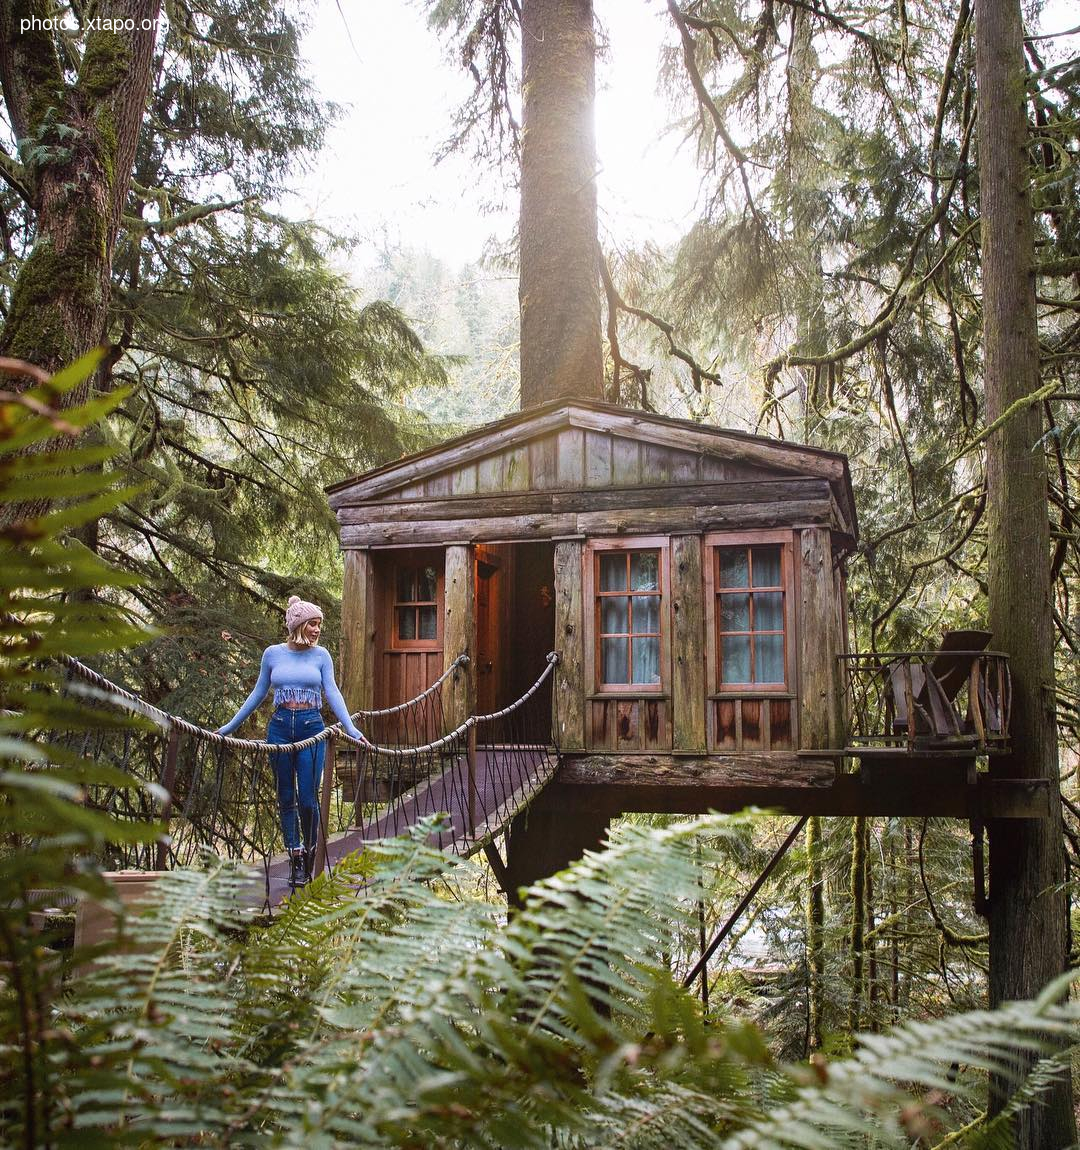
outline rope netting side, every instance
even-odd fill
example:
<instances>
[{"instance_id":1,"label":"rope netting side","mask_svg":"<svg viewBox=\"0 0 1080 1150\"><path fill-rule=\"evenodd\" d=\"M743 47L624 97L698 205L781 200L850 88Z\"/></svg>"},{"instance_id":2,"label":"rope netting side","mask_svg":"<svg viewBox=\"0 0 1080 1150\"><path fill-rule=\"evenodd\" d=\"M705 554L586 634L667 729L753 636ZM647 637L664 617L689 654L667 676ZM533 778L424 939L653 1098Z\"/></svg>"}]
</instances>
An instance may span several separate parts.
<instances>
[{"instance_id":1,"label":"rope netting side","mask_svg":"<svg viewBox=\"0 0 1080 1150\"><path fill-rule=\"evenodd\" d=\"M113 844L106 849L102 862L107 869L164 869L192 864L204 848L221 856L259 866L266 872L268 893L270 860L284 852L272 756L303 752L334 737L339 747L353 742L335 725L316 737L291 744L273 745L257 740L226 738L148 703L72 658L62 659L70 674L93 689L82 698L93 705L117 706L155 721L157 730L101 729L88 732L54 733L49 741L82 758L114 766L136 781L165 789L169 796L163 807L151 789L109 784L88 785L86 803L122 822L163 822L166 833L158 844ZM417 696L393 707L358 712L355 717L376 737L416 743L443 729L442 687L466 663L468 657L460 655L438 679ZM324 835L327 829L326 811L321 813Z\"/></svg>"},{"instance_id":2,"label":"rope netting side","mask_svg":"<svg viewBox=\"0 0 1080 1150\"><path fill-rule=\"evenodd\" d=\"M552 653L541 676L517 701L495 713L471 717L451 733L420 746L343 746L339 750L330 826L355 829L364 841L397 835L422 818L438 814L450 816L442 831L432 839L440 846L460 854L471 853L550 779L557 764L557 750L553 743L550 681L558 658Z\"/></svg>"}]
</instances>

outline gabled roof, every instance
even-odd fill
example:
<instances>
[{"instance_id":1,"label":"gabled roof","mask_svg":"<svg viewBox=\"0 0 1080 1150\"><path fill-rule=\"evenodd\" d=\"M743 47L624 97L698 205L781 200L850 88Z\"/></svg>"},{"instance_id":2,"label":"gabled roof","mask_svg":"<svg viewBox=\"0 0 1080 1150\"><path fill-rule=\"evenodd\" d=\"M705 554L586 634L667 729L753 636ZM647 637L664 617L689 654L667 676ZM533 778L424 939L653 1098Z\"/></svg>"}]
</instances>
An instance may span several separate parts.
<instances>
[{"instance_id":1,"label":"gabled roof","mask_svg":"<svg viewBox=\"0 0 1080 1150\"><path fill-rule=\"evenodd\" d=\"M832 451L615 406L600 401L559 399L500 419L438 445L325 488L332 508L415 497L418 490L446 480L446 495L458 490L453 477L497 457L525 452L543 442L554 442L570 428L585 434L587 443L600 443L605 436L623 445L642 444L665 453L670 459L698 460L698 478L722 483L726 464L736 472L731 479L804 477L827 480L840 511L855 536L857 527L847 456ZM517 491L542 489L544 482L528 476L512 488ZM588 486L625 486L591 476ZM474 486L463 498L484 493ZM550 486L567 486L564 480Z\"/></svg>"}]
</instances>

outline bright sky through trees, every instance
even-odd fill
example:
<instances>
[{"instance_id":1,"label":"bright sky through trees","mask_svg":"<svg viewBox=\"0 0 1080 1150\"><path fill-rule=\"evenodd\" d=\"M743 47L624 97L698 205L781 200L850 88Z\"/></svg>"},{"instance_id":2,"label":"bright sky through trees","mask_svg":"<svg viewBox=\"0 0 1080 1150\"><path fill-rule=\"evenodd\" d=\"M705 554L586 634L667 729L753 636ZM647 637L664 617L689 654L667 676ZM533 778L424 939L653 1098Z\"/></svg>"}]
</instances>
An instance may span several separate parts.
<instances>
[{"instance_id":1,"label":"bright sky through trees","mask_svg":"<svg viewBox=\"0 0 1080 1150\"><path fill-rule=\"evenodd\" d=\"M478 258L490 234L505 241L512 233L517 213L516 192L504 197L504 211L486 211L499 196L491 174L478 171L465 157L451 157L436 167L433 157L449 130L452 111L472 81L446 54L417 3L389 0L356 8L323 0L304 46L322 93L346 108L315 170L299 184L297 200L288 210L365 240L356 261L367 264L384 243L418 247L454 264ZM609 41L598 67L597 126L601 228L606 245L647 238L660 242L674 238L694 204L698 186L689 150L679 151L675 137L659 139L669 114L655 91L659 49L663 39L673 37L663 7L655 3L597 0L597 15Z\"/></svg>"}]
</instances>

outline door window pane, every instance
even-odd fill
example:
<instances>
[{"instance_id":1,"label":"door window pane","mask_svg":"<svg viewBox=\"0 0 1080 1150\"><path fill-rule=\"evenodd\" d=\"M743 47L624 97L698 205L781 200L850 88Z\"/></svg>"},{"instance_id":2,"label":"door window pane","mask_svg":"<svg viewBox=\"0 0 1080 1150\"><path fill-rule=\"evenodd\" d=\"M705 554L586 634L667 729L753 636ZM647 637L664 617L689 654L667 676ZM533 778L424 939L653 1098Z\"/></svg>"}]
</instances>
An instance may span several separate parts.
<instances>
[{"instance_id":1,"label":"door window pane","mask_svg":"<svg viewBox=\"0 0 1080 1150\"><path fill-rule=\"evenodd\" d=\"M435 568L429 566L418 570L417 600L430 602L435 600L437 591L437 573Z\"/></svg>"},{"instance_id":2,"label":"door window pane","mask_svg":"<svg viewBox=\"0 0 1080 1150\"><path fill-rule=\"evenodd\" d=\"M401 607L397 609L398 633L398 638L404 640L412 640L416 638L416 618L415 609L411 607Z\"/></svg>"},{"instance_id":3,"label":"door window pane","mask_svg":"<svg viewBox=\"0 0 1080 1150\"><path fill-rule=\"evenodd\" d=\"M437 627L436 608L432 606L419 607L419 638L426 640L435 640L437 636Z\"/></svg>"}]
</instances>

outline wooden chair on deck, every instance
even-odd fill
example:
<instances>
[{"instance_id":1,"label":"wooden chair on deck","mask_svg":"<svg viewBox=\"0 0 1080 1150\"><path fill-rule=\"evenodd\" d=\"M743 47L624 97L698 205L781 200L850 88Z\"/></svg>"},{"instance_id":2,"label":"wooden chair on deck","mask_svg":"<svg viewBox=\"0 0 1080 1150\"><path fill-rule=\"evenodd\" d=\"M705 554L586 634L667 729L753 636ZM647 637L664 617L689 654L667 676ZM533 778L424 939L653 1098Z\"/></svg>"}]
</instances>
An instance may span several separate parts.
<instances>
[{"instance_id":1,"label":"wooden chair on deck","mask_svg":"<svg viewBox=\"0 0 1080 1150\"><path fill-rule=\"evenodd\" d=\"M913 707L915 735L931 741L946 740L952 742L970 737L973 733L972 704L970 700L966 720L962 720L955 706L955 700L962 686L969 681L972 667L982 651L989 645L991 634L985 631L959 630L945 633L939 650L927 664L896 662L889 669L894 709L893 734L910 734L907 676L910 675L910 690ZM987 700L979 699L985 716L988 712Z\"/></svg>"}]
</instances>

